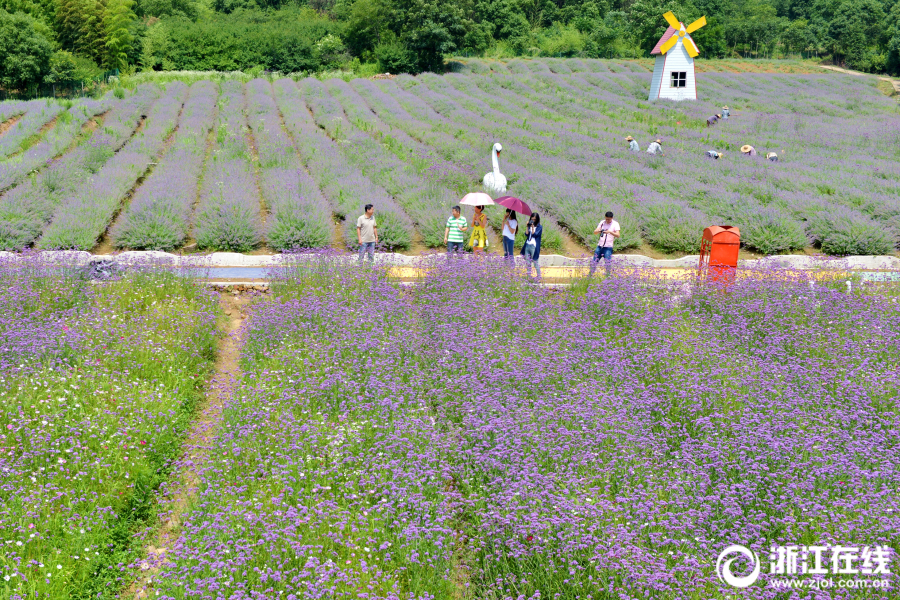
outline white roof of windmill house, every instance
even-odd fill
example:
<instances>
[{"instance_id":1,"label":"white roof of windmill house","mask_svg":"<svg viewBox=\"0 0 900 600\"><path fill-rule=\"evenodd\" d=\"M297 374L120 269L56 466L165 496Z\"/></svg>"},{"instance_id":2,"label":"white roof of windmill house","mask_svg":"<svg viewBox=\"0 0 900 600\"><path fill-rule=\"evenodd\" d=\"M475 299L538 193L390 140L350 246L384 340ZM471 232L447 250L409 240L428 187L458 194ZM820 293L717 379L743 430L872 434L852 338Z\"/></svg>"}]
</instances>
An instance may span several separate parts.
<instances>
[{"instance_id":1,"label":"white roof of windmill house","mask_svg":"<svg viewBox=\"0 0 900 600\"><path fill-rule=\"evenodd\" d=\"M668 12L663 15L669 25L666 31L652 50L650 55L656 55L656 61L648 100L665 99L679 100L696 99L696 85L693 59L699 54L699 49L689 34L707 24L704 16L688 26L676 19L673 13Z\"/></svg>"}]
</instances>

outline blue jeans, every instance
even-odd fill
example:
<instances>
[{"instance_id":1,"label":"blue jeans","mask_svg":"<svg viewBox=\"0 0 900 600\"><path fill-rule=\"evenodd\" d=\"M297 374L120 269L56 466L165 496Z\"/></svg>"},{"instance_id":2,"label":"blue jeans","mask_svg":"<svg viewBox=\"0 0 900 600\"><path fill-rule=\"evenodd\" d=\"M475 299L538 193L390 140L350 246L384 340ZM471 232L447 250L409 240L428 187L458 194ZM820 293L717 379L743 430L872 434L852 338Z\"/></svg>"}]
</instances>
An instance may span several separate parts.
<instances>
[{"instance_id":1,"label":"blue jeans","mask_svg":"<svg viewBox=\"0 0 900 600\"><path fill-rule=\"evenodd\" d=\"M613 247L608 247L596 246L594 253L593 258L590 264L590 274L593 275L597 264L601 259L604 259L606 263L606 270L608 274L611 259L613 252Z\"/></svg>"},{"instance_id":2,"label":"blue jeans","mask_svg":"<svg viewBox=\"0 0 900 600\"><path fill-rule=\"evenodd\" d=\"M504 236L502 237L504 252L504 257L509 258L513 257L514 240Z\"/></svg>"},{"instance_id":3,"label":"blue jeans","mask_svg":"<svg viewBox=\"0 0 900 600\"><path fill-rule=\"evenodd\" d=\"M535 249L535 245L530 245L526 244L524 248L524 256L526 263L527 272L530 277L531 273L531 267L533 263L536 271L536 275L539 280L540 276L540 268L538 260L534 260L533 256Z\"/></svg>"},{"instance_id":4,"label":"blue jeans","mask_svg":"<svg viewBox=\"0 0 900 600\"><path fill-rule=\"evenodd\" d=\"M363 262L363 258L366 253L368 254L368 260L373 263L374 261L375 242L370 242L366 243L359 244L359 262Z\"/></svg>"},{"instance_id":5,"label":"blue jeans","mask_svg":"<svg viewBox=\"0 0 900 600\"><path fill-rule=\"evenodd\" d=\"M451 241L447 243L447 251L448 257L453 254L458 254L462 252L463 248L463 242L455 242Z\"/></svg>"}]
</instances>

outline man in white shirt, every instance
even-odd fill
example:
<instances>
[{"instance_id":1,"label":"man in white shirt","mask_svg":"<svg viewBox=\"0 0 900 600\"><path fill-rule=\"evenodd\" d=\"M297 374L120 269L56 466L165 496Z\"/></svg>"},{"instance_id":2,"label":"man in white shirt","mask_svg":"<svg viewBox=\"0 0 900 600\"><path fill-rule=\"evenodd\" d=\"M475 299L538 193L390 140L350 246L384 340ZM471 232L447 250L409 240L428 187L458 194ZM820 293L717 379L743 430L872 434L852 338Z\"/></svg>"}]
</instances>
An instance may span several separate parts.
<instances>
[{"instance_id":1,"label":"man in white shirt","mask_svg":"<svg viewBox=\"0 0 900 600\"><path fill-rule=\"evenodd\" d=\"M607 275L609 274L610 264L615 240L620 237L620 226L618 222L613 219L614 213L608 210L605 215L605 219L599 223L594 233L600 235L590 266L590 276L594 273L597 263L603 258L605 261Z\"/></svg>"},{"instance_id":2,"label":"man in white shirt","mask_svg":"<svg viewBox=\"0 0 900 600\"><path fill-rule=\"evenodd\" d=\"M378 241L377 224L374 215L374 208L372 204L366 204L364 208L365 213L357 218L356 228L358 237L359 249L359 262L362 263L364 256L368 253L368 260L374 263L374 255L375 247Z\"/></svg>"},{"instance_id":3,"label":"man in white shirt","mask_svg":"<svg viewBox=\"0 0 900 600\"><path fill-rule=\"evenodd\" d=\"M632 136L628 136L626 139L627 142L629 142L629 151L636 153L640 152L640 148L636 140Z\"/></svg>"}]
</instances>

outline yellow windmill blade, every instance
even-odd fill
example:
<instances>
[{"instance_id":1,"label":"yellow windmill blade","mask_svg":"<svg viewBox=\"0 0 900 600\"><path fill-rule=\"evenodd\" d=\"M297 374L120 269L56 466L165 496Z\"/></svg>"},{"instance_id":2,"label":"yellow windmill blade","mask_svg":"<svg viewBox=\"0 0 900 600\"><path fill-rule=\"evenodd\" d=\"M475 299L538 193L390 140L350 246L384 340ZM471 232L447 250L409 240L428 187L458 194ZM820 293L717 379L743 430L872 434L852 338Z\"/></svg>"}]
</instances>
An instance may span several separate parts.
<instances>
[{"instance_id":1,"label":"yellow windmill blade","mask_svg":"<svg viewBox=\"0 0 900 600\"><path fill-rule=\"evenodd\" d=\"M676 19L674 14L670 11L662 15L667 22L673 29L678 30L681 28L681 23Z\"/></svg>"},{"instance_id":2,"label":"yellow windmill blade","mask_svg":"<svg viewBox=\"0 0 900 600\"><path fill-rule=\"evenodd\" d=\"M703 15L702 17L690 24L686 29L686 33L691 33L702 27L708 23Z\"/></svg>"},{"instance_id":3,"label":"yellow windmill blade","mask_svg":"<svg viewBox=\"0 0 900 600\"><path fill-rule=\"evenodd\" d=\"M665 54L675 46L679 38L678 34L674 34L665 42L664 42L660 48L660 53Z\"/></svg>"},{"instance_id":4,"label":"yellow windmill blade","mask_svg":"<svg viewBox=\"0 0 900 600\"><path fill-rule=\"evenodd\" d=\"M684 46L689 55L693 58L699 55L699 51L697 48L695 43L691 37L685 37Z\"/></svg>"}]
</instances>

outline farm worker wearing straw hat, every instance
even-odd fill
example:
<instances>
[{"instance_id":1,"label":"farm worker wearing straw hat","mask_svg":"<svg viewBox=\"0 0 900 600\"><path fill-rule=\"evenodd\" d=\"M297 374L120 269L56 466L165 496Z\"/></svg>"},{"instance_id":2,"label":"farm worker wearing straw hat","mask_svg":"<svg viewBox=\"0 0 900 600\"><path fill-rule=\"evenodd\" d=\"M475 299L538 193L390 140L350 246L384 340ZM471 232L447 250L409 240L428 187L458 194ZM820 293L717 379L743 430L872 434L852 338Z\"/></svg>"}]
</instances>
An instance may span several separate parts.
<instances>
[{"instance_id":1,"label":"farm worker wearing straw hat","mask_svg":"<svg viewBox=\"0 0 900 600\"><path fill-rule=\"evenodd\" d=\"M638 144L630 134L626 139L627 142L629 142L629 151L636 153L640 152L640 148Z\"/></svg>"},{"instance_id":2,"label":"farm worker wearing straw hat","mask_svg":"<svg viewBox=\"0 0 900 600\"><path fill-rule=\"evenodd\" d=\"M707 127L709 127L715 124L718 120L718 115L714 115L714 116L707 118L706 123Z\"/></svg>"},{"instance_id":3,"label":"farm worker wearing straw hat","mask_svg":"<svg viewBox=\"0 0 900 600\"><path fill-rule=\"evenodd\" d=\"M778 155L774 152L770 152L766 154L766 157L769 161L774 162L778 162Z\"/></svg>"},{"instance_id":4,"label":"farm worker wearing straw hat","mask_svg":"<svg viewBox=\"0 0 900 600\"><path fill-rule=\"evenodd\" d=\"M743 154L754 157L757 156L757 152L754 147L753 147L749 145L743 145L740 150Z\"/></svg>"},{"instance_id":5,"label":"farm worker wearing straw hat","mask_svg":"<svg viewBox=\"0 0 900 600\"><path fill-rule=\"evenodd\" d=\"M661 139L657 139L648 146L647 153L655 155L664 155L662 151L661 144Z\"/></svg>"},{"instance_id":6,"label":"farm worker wearing straw hat","mask_svg":"<svg viewBox=\"0 0 900 600\"><path fill-rule=\"evenodd\" d=\"M709 150L707 151L706 152L706 156L717 160L721 158L724 158L724 153L721 153L713 150Z\"/></svg>"},{"instance_id":7,"label":"farm worker wearing straw hat","mask_svg":"<svg viewBox=\"0 0 900 600\"><path fill-rule=\"evenodd\" d=\"M727 120L730 116L730 111L727 105L722 107L722 116L723 120Z\"/></svg>"}]
</instances>

